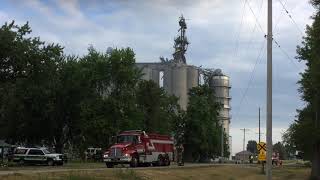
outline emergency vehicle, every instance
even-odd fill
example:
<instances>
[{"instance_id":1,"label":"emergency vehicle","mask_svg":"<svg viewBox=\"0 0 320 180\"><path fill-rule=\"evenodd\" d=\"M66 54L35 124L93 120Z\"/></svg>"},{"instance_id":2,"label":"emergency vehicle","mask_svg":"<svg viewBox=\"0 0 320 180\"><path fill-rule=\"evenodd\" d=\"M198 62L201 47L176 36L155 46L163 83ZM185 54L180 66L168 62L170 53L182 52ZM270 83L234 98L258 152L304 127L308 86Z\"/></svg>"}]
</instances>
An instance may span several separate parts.
<instances>
[{"instance_id":1,"label":"emergency vehicle","mask_svg":"<svg viewBox=\"0 0 320 180\"><path fill-rule=\"evenodd\" d=\"M174 146L174 142L172 137L168 135L162 135L154 133L146 133L145 131L137 130L132 130L130 131L125 131L116 136L116 143L111 146L104 154L103 158L105 163L108 168L111 168L118 164L128 164L132 167L136 167L140 165L145 165L147 166L152 164L154 166L169 166L171 161L173 161Z\"/></svg>"}]
</instances>

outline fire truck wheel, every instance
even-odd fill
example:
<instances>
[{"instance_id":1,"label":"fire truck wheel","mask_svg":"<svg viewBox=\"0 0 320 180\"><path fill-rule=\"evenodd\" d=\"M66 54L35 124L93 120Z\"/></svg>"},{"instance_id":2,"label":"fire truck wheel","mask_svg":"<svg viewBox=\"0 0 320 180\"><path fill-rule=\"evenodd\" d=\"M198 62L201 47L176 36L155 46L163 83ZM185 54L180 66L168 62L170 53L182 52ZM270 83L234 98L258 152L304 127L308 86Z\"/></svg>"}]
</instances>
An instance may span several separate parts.
<instances>
[{"instance_id":1,"label":"fire truck wheel","mask_svg":"<svg viewBox=\"0 0 320 180\"><path fill-rule=\"evenodd\" d=\"M114 164L110 163L106 163L107 168L113 168L114 166Z\"/></svg>"},{"instance_id":2,"label":"fire truck wheel","mask_svg":"<svg viewBox=\"0 0 320 180\"><path fill-rule=\"evenodd\" d=\"M166 166L170 166L170 162L171 163L169 159L166 161Z\"/></svg>"},{"instance_id":3,"label":"fire truck wheel","mask_svg":"<svg viewBox=\"0 0 320 180\"><path fill-rule=\"evenodd\" d=\"M130 167L137 167L139 163L138 160L139 159L135 156L133 157L132 157L130 165Z\"/></svg>"},{"instance_id":4,"label":"fire truck wheel","mask_svg":"<svg viewBox=\"0 0 320 180\"><path fill-rule=\"evenodd\" d=\"M164 166L165 164L163 156L160 154L158 157L158 161L157 162L158 166Z\"/></svg>"},{"instance_id":5,"label":"fire truck wheel","mask_svg":"<svg viewBox=\"0 0 320 180\"><path fill-rule=\"evenodd\" d=\"M170 160L168 155L166 154L164 158L164 166L169 166L170 164Z\"/></svg>"},{"instance_id":6,"label":"fire truck wheel","mask_svg":"<svg viewBox=\"0 0 320 180\"><path fill-rule=\"evenodd\" d=\"M145 163L145 165L144 163L145 167L150 167L151 165L151 163Z\"/></svg>"}]
</instances>

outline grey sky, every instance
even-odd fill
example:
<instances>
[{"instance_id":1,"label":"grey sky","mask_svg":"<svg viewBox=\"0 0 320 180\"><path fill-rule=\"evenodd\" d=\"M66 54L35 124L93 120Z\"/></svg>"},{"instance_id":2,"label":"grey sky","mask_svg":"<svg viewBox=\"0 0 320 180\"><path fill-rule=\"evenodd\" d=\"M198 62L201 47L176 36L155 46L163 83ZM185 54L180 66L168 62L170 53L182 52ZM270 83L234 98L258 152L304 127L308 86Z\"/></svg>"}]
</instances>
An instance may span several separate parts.
<instances>
[{"instance_id":1,"label":"grey sky","mask_svg":"<svg viewBox=\"0 0 320 180\"><path fill-rule=\"evenodd\" d=\"M127 0L113 1L78 1L74 0L62 1L40 1L36 0L20 1L13 1L5 0L0 2L0 23L13 20L20 24L29 21L35 36L40 36L43 40L63 45L67 54L81 55L86 53L88 46L91 45L104 52L108 46L117 47L131 47L135 51L137 62L151 62L158 61L160 56L171 57L173 50L173 39L177 32L179 15L183 14L187 20L187 34L190 44L187 54L187 63L210 68L220 68L231 77L232 85L232 109L231 132L233 139L233 152L241 151L242 147L242 140L243 136L240 128L251 128L247 135L248 139L257 139L256 130L257 125L258 107L262 107L262 121L263 129L265 124L266 76L266 51L262 48L261 58L257 60L259 52L265 42L264 35L266 31L266 0L246 0L250 2L244 6L244 0L220 0L178 1L163 0L155 1L131 1ZM281 0L285 5L296 22L299 28L289 18L278 1L274 0L274 37L291 59L291 60L274 45L274 107L274 141L281 140L281 134L294 119L296 109L303 106L297 91L299 74L304 68L303 64L294 59L296 47L301 41L301 34L298 29L304 32L305 25L311 23L310 17L314 11L307 0ZM257 62L252 80L246 94L241 102L243 95L246 90L256 60ZM249 7L251 7L261 26L262 32Z\"/></svg>"}]
</instances>

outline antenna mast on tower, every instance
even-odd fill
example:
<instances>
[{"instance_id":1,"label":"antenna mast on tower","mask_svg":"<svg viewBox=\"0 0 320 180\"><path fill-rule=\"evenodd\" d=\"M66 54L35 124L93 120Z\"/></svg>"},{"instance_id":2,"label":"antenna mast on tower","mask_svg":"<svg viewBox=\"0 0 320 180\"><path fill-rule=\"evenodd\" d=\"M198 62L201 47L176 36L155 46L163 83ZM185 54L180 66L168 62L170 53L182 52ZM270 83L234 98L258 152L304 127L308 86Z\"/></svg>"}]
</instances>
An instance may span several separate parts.
<instances>
[{"instance_id":1,"label":"antenna mast on tower","mask_svg":"<svg viewBox=\"0 0 320 180\"><path fill-rule=\"evenodd\" d=\"M186 64L186 60L185 55L189 43L185 34L187 27L185 20L185 19L182 14L181 18L180 16L179 24L180 28L179 28L178 32L180 32L180 34L179 36L175 38L174 43L174 47L175 51L173 54L174 61L177 62Z\"/></svg>"}]
</instances>

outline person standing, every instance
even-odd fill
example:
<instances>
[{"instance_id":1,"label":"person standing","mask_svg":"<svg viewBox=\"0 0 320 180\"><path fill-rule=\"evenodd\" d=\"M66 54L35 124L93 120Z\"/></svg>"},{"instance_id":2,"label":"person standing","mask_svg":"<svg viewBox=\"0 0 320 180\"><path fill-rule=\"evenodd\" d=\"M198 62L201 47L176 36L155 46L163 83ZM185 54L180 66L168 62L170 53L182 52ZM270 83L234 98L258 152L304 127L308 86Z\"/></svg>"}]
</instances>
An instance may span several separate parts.
<instances>
[{"instance_id":1,"label":"person standing","mask_svg":"<svg viewBox=\"0 0 320 180\"><path fill-rule=\"evenodd\" d=\"M184 150L183 144L179 144L181 145L178 145L177 150L177 160L178 166L183 166L184 164L183 156Z\"/></svg>"}]
</instances>

